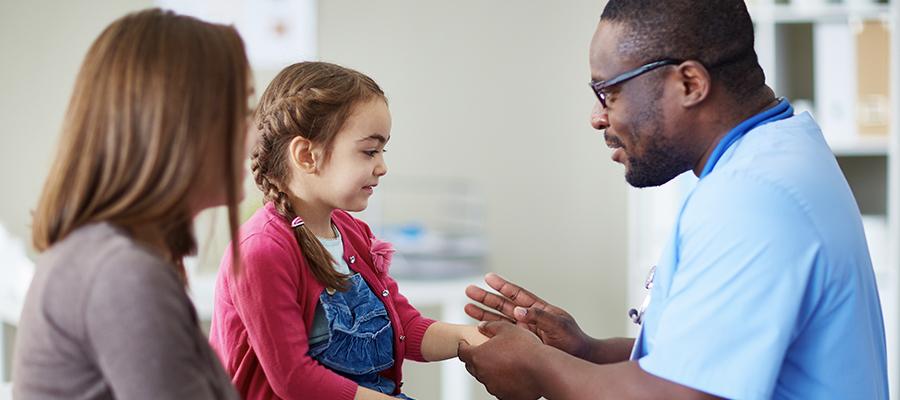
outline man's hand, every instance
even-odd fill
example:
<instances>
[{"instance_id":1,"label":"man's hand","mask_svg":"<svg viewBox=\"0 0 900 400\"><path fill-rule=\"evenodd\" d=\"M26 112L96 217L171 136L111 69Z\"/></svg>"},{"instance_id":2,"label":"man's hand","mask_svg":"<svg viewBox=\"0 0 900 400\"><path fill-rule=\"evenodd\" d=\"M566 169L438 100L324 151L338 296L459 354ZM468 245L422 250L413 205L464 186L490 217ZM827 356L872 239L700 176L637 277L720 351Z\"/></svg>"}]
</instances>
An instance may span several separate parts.
<instances>
[{"instance_id":1,"label":"man's hand","mask_svg":"<svg viewBox=\"0 0 900 400\"><path fill-rule=\"evenodd\" d=\"M603 365L576 358L559 350L543 345L528 331L502 321L483 323L482 330L490 339L480 346L472 346L464 341L459 342L458 352L460 360L464 362L469 373L484 385L491 394L503 400L531 400L543 397L554 399L644 399L698 400L717 399L717 397L645 372L636 361L626 361Z\"/></svg>"},{"instance_id":2,"label":"man's hand","mask_svg":"<svg viewBox=\"0 0 900 400\"><path fill-rule=\"evenodd\" d=\"M508 281L496 274L490 272L485 278L486 283L502 295L498 295L475 286L469 286L466 290L467 297L499 313L490 312L473 304L466 305L465 312L472 318L482 321L505 321L513 323L532 332L540 338L542 342L579 358L589 359L592 339L583 332L573 317L566 311L550 304L525 289Z\"/></svg>"},{"instance_id":3,"label":"man's hand","mask_svg":"<svg viewBox=\"0 0 900 400\"><path fill-rule=\"evenodd\" d=\"M539 362L533 355L538 347L542 345L539 339L530 332L510 324L498 321L483 323L480 327L482 332L491 339L479 346L472 346L464 341L460 341L458 351L459 359L464 362L469 373L485 386L488 392L500 399L509 400L525 399L530 400L541 397L538 380L532 378L531 372Z\"/></svg>"}]
</instances>

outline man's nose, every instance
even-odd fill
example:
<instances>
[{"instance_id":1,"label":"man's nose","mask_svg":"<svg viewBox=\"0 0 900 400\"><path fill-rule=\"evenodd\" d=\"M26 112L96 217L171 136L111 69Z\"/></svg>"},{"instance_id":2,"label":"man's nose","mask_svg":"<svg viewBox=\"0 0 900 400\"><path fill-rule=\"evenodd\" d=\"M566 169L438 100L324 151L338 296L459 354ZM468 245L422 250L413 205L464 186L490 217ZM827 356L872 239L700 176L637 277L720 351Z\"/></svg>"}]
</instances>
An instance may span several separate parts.
<instances>
[{"instance_id":1,"label":"man's nose","mask_svg":"<svg viewBox=\"0 0 900 400\"><path fill-rule=\"evenodd\" d=\"M592 109L590 121L591 125L594 129L601 130L607 129L609 125L608 116L605 107L604 109L598 100L594 105Z\"/></svg>"}]
</instances>

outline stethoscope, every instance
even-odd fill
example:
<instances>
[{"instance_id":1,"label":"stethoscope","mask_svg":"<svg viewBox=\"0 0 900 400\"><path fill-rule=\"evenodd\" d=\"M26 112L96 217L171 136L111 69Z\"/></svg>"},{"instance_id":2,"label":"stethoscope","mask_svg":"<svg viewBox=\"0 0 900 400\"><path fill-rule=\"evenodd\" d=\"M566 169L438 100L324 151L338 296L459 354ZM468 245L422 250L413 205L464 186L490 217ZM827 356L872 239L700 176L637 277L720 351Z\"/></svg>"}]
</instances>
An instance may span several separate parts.
<instances>
[{"instance_id":1,"label":"stethoscope","mask_svg":"<svg viewBox=\"0 0 900 400\"><path fill-rule=\"evenodd\" d=\"M702 179L711 172L722 156L729 147L751 130L764 124L788 118L794 115L793 107L783 98L779 98L777 105L754 116L735 127L725 136L721 140L710 156L710 157L698 179ZM642 324L645 311L650 306L653 283L656 272L656 266L652 266L645 281L644 286L648 291L641 304L638 308L630 308L628 311L629 318L636 324Z\"/></svg>"},{"instance_id":2,"label":"stethoscope","mask_svg":"<svg viewBox=\"0 0 900 400\"><path fill-rule=\"evenodd\" d=\"M634 323L640 325L642 322L643 316L647 307L649 306L651 299L651 290L653 286L653 281L655 276L656 266L652 266L645 281L644 286L648 292L638 309L632 308L628 310L628 316Z\"/></svg>"}]
</instances>

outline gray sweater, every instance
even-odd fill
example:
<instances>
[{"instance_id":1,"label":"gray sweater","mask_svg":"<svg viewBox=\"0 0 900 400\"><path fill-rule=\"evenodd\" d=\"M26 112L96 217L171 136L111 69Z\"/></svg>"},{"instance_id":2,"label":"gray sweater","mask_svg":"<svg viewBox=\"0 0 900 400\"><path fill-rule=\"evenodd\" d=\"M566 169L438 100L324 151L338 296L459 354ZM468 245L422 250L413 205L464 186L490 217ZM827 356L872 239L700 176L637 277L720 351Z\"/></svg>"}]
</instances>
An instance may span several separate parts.
<instances>
[{"instance_id":1,"label":"gray sweater","mask_svg":"<svg viewBox=\"0 0 900 400\"><path fill-rule=\"evenodd\" d=\"M239 399L229 379L199 326L196 311L171 265L112 225L102 223L79 228L39 257L34 278L28 292L17 335L13 372L13 397L18 399Z\"/></svg>"}]
</instances>

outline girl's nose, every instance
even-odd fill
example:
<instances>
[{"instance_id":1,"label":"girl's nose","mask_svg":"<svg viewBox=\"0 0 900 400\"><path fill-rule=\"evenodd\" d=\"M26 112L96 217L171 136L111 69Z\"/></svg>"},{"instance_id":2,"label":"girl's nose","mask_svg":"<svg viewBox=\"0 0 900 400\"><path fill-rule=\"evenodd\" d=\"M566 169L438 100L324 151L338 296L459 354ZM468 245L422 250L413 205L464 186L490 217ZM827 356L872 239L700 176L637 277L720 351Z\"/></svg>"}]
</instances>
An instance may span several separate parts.
<instances>
[{"instance_id":1,"label":"girl's nose","mask_svg":"<svg viewBox=\"0 0 900 400\"><path fill-rule=\"evenodd\" d=\"M382 157L382 161L376 165L374 172L375 176L383 176L387 174L388 170L386 163Z\"/></svg>"}]
</instances>

